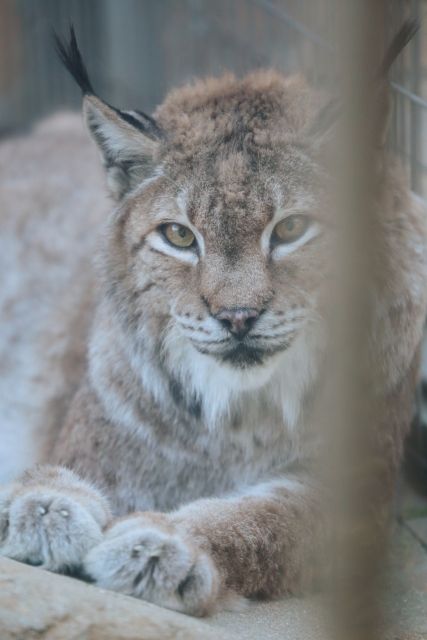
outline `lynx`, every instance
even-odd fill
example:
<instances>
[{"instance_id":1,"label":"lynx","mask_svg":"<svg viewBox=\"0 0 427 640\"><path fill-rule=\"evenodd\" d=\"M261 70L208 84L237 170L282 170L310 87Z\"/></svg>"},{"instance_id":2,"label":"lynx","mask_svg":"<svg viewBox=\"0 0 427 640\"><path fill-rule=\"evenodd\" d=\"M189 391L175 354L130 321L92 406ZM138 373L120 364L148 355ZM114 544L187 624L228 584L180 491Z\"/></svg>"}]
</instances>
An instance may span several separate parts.
<instances>
[{"instance_id":1,"label":"lynx","mask_svg":"<svg viewBox=\"0 0 427 640\"><path fill-rule=\"evenodd\" d=\"M206 615L239 597L270 597L302 590L307 584L316 532L321 525L320 490L309 464L318 451L319 431L313 406L322 389L322 369L328 342L323 292L329 236L328 176L322 163L323 117L319 98L300 77L286 77L275 71L256 71L240 80L231 75L194 82L171 92L152 115L110 107L95 94L72 32L69 45L58 44L63 61L82 89L85 121L101 153L114 208L109 215L91 153L73 116L56 116L29 137L2 144L1 159L5 177L2 192L6 282L2 305L6 340L2 392L10 423L19 404L24 408L15 429L3 427L5 436L18 448L24 421L32 422L32 437L42 444L42 429L48 443L37 452L38 464L2 486L0 494L0 554L53 571L82 574L98 585L193 615ZM378 168L378 194L375 211L382 228L381 273L372 275L376 314L372 348L384 371L384 421L372 427L392 479L400 460L403 438L410 420L427 299L424 211L411 195L402 171L383 147ZM10 368L28 376L22 389L10 381ZM39 185L26 192L32 171L38 177ZM91 267L92 254L98 244L95 277ZM105 229L98 242L97 229L105 217ZM31 365L26 365L26 349L32 348ZM21 289L12 274L23 273ZM24 464L32 463L29 445ZM83 347L88 336L87 362Z\"/></svg>"}]
</instances>

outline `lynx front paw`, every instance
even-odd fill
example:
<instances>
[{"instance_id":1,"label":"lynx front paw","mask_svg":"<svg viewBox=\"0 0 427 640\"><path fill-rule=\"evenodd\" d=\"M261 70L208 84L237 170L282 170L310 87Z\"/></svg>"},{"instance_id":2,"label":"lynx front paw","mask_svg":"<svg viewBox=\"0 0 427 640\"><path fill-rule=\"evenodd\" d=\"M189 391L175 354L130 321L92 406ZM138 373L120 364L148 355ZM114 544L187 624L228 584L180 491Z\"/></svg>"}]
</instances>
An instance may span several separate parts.
<instances>
[{"instance_id":1,"label":"lynx front paw","mask_svg":"<svg viewBox=\"0 0 427 640\"><path fill-rule=\"evenodd\" d=\"M205 615L213 609L218 595L218 575L212 561L192 543L176 533L161 516L156 516L153 522L149 515L132 517L119 521L108 530L102 543L91 550L85 560L84 567L87 574L93 578L99 586L135 596L162 606L197 616Z\"/></svg>"},{"instance_id":2,"label":"lynx front paw","mask_svg":"<svg viewBox=\"0 0 427 640\"><path fill-rule=\"evenodd\" d=\"M18 483L0 490L0 555L8 557L53 571L62 572L74 571L80 567L83 558L91 548L102 540L102 530L109 518L109 510L100 501L96 491L91 494L82 481L77 480L77 484L58 487L29 482Z\"/></svg>"}]
</instances>

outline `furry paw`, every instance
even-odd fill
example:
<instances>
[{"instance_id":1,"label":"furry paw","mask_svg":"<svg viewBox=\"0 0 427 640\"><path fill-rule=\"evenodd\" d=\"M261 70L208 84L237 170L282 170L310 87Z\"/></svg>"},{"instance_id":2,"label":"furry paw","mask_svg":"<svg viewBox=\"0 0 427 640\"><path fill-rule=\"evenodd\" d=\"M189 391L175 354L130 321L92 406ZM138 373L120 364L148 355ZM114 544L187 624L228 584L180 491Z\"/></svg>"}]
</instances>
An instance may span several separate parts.
<instances>
[{"instance_id":1,"label":"furry paw","mask_svg":"<svg viewBox=\"0 0 427 640\"><path fill-rule=\"evenodd\" d=\"M197 546L174 531L164 515L157 514L147 514L126 518L116 522L106 533L102 543L91 549L84 562L85 572L94 579L98 586L122 592L171 609L198 616L205 615L211 611L217 599L219 579L216 569L212 561Z\"/></svg>"},{"instance_id":2,"label":"furry paw","mask_svg":"<svg viewBox=\"0 0 427 640\"><path fill-rule=\"evenodd\" d=\"M57 572L69 572L77 570L80 566L83 558L91 548L102 540L102 530L109 520L109 510L96 491L91 489L68 470L61 470L61 480L69 480L69 482L49 482L50 478L43 478L48 481L44 484L26 479L22 482L0 489L0 555Z\"/></svg>"}]
</instances>

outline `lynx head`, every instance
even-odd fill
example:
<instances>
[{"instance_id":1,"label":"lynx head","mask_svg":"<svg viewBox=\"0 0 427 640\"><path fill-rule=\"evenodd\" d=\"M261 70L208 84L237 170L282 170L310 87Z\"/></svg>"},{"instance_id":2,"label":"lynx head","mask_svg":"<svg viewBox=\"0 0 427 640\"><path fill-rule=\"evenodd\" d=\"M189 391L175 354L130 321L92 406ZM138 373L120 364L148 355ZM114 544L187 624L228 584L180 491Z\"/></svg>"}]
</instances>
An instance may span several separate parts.
<instances>
[{"instance_id":1,"label":"lynx head","mask_svg":"<svg viewBox=\"0 0 427 640\"><path fill-rule=\"evenodd\" d=\"M84 91L84 113L89 128L101 150L111 192L118 205L113 219L109 266L121 306L132 306L124 314L136 323L135 310L139 295L165 325L176 327L196 350L231 366L246 367L262 364L271 356L290 347L311 308L317 279L316 242L322 231L321 213L319 209L319 169L305 134L311 115L310 94L300 78L285 78L275 72L256 72L239 81L231 75L196 83L172 92L152 117L137 111L121 111L109 106L94 95L72 33L70 51L63 50L63 57Z\"/></svg>"},{"instance_id":2,"label":"lynx head","mask_svg":"<svg viewBox=\"0 0 427 640\"><path fill-rule=\"evenodd\" d=\"M257 71L238 81L232 75L197 82L171 92L152 117L138 111L123 111L109 106L94 94L72 32L69 49L59 43L60 55L84 92L84 114L89 128L102 153L110 190L118 205L109 226L108 245L105 255L105 276L108 292L126 327L142 340L149 338L169 366L181 367L183 361L193 360L221 370L246 389L271 377L275 365L291 348L304 330L318 317L318 300L323 271L328 223L327 182L319 157L319 144L324 128L320 125L318 104L300 77L287 78L273 71Z\"/></svg>"}]
</instances>

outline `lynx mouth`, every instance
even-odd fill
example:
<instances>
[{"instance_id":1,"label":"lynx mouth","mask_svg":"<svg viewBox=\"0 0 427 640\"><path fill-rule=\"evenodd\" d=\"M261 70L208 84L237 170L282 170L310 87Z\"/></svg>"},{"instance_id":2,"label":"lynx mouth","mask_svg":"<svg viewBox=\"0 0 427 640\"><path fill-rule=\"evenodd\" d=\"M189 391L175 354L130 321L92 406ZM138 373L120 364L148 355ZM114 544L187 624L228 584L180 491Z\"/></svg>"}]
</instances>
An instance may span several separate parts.
<instances>
[{"instance_id":1,"label":"lynx mouth","mask_svg":"<svg viewBox=\"0 0 427 640\"><path fill-rule=\"evenodd\" d=\"M219 354L215 354L215 357L225 363L227 363L239 368L245 368L263 365L267 359L288 348L289 343L285 343L278 346L266 348L256 347L244 342L238 342L230 349Z\"/></svg>"},{"instance_id":2,"label":"lynx mouth","mask_svg":"<svg viewBox=\"0 0 427 640\"><path fill-rule=\"evenodd\" d=\"M268 336L256 335L258 336L246 336L242 341L231 337L225 339L215 340L191 340L192 343L196 350L203 354L211 357L218 361L240 369L262 366L267 360L280 353L288 349L291 345L295 336L295 332L290 332L284 341L282 336L280 342L276 341L271 341Z\"/></svg>"},{"instance_id":3,"label":"lynx mouth","mask_svg":"<svg viewBox=\"0 0 427 640\"><path fill-rule=\"evenodd\" d=\"M264 350L248 346L242 343L239 343L233 348L226 352L221 354L217 357L224 362L227 362L237 367L244 367L262 365L268 355Z\"/></svg>"}]
</instances>

